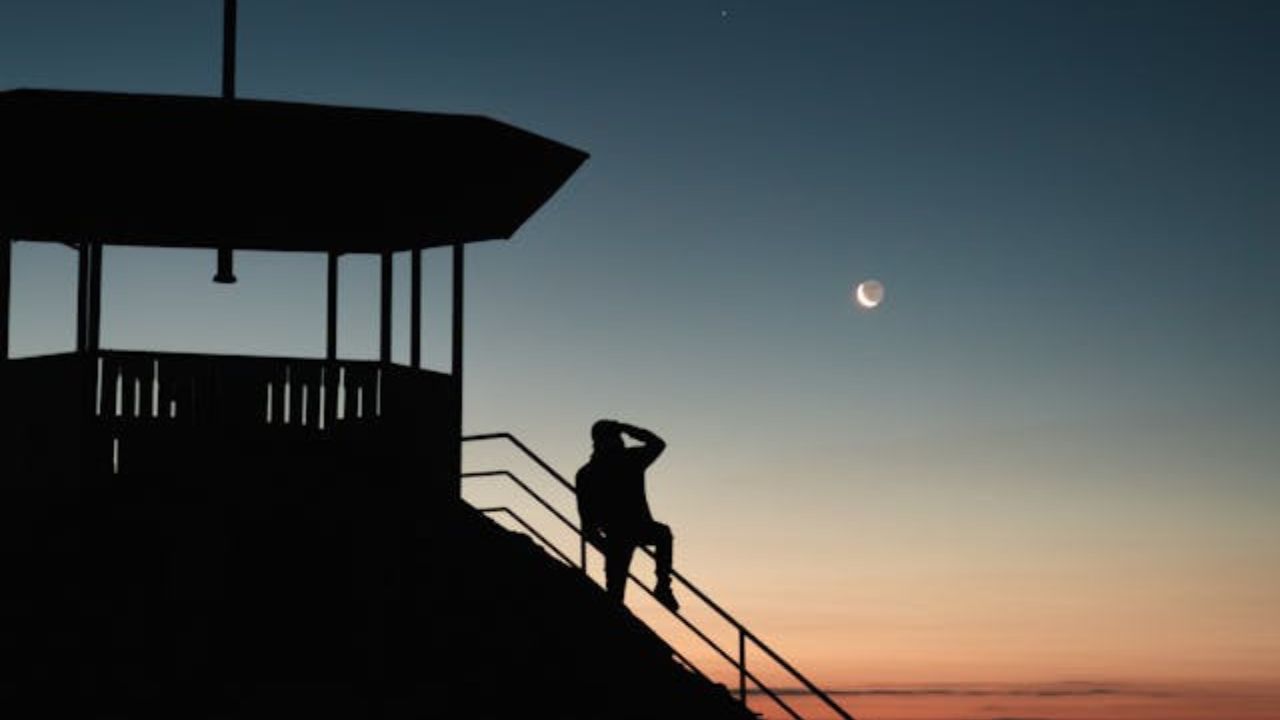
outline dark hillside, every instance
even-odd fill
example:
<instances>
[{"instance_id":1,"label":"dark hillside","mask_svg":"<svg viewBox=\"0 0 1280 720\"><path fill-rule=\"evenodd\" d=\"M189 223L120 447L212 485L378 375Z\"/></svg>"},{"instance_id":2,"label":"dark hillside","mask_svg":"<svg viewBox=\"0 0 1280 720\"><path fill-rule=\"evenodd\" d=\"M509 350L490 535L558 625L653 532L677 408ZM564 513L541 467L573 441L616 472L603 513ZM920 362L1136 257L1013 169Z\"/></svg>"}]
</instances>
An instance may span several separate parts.
<instances>
[{"instance_id":1,"label":"dark hillside","mask_svg":"<svg viewBox=\"0 0 1280 720\"><path fill-rule=\"evenodd\" d=\"M459 501L446 501L429 514L411 511L414 504L399 494L313 486L304 491L293 483L274 492L213 491L160 491L156 486L86 490L60 500L39 493L11 494L0 511L0 538L6 577L0 602L0 716L118 718L149 716L231 718L651 718L748 719L753 717L723 689L682 668L656 636L588 579Z\"/></svg>"}]
</instances>

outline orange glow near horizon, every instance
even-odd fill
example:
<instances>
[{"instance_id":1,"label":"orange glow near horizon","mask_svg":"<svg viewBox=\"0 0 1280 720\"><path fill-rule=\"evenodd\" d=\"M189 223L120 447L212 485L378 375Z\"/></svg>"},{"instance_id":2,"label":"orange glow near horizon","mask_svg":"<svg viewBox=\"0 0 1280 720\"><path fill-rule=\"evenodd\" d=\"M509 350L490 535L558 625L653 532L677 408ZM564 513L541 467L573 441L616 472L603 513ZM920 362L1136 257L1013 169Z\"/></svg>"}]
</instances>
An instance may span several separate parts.
<instances>
[{"instance_id":1,"label":"orange glow near horizon","mask_svg":"<svg viewBox=\"0 0 1280 720\"><path fill-rule=\"evenodd\" d=\"M1110 496L1116 507L1093 506L1091 497L1043 503L1039 487L1074 473L1099 472L1079 463L1037 468L1037 483L999 484L995 475L1032 476L1032 469L986 464L984 477L953 465L947 486L933 482L927 463L882 455L864 457L845 483L825 483L825 495L788 493L769 482L781 469L693 455L666 459L650 472L653 512L676 530L676 567L820 687L831 691L859 719L1012 717L1160 720L1209 717L1264 719L1280 687L1280 628L1274 621L1280 588L1266 545L1265 508L1232 507L1238 525L1228 530L1196 524L1204 504L1224 501L1195 495L1158 497L1160 517L1122 492ZM704 672L736 693L739 679L734 669L632 584L628 606ZM732 657L737 655L737 633L679 585L682 612ZM554 499L556 487L520 457L493 452L470 455L471 467L511 467ZM747 666L772 688L798 688L801 684L749 645ZM969 510L963 493L997 492L988 502L1001 512ZM546 450L568 467L585 449L579 446ZM653 583L652 562L639 556L632 570L647 586ZM509 488L473 486L467 492L493 492L518 506ZM753 694L752 708L774 718L771 700ZM1040 692L1065 683L1095 690L1088 693ZM601 581L601 559L591 555L591 577ZM528 504L519 510L534 519L546 512ZM867 478L894 477L892 484L867 485ZM576 543L566 535L559 539L575 558ZM566 495L561 510L576 518Z\"/></svg>"},{"instance_id":2,"label":"orange glow near horizon","mask_svg":"<svg viewBox=\"0 0 1280 720\"><path fill-rule=\"evenodd\" d=\"M1203 720L1226 717L1235 720L1274 720L1280 700L1280 684L1246 683L1204 683L1105 685L1088 683L1028 685L998 684L907 685L881 686L864 693L838 695L833 699L859 720L948 720L980 718L1038 718L1044 720ZM806 719L829 720L837 715L813 697L789 696L783 699ZM789 716L769 699L754 695L749 701L751 708L768 720L782 720Z\"/></svg>"}]
</instances>

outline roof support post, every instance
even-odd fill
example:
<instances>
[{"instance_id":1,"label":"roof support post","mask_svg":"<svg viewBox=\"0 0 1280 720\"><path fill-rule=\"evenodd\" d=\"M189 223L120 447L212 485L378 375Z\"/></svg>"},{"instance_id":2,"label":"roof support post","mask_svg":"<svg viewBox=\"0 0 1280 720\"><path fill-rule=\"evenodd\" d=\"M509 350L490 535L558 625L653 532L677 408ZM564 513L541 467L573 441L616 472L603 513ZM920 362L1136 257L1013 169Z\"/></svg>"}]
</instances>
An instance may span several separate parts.
<instances>
[{"instance_id":1,"label":"roof support post","mask_svg":"<svg viewBox=\"0 0 1280 720\"><path fill-rule=\"evenodd\" d=\"M422 306L422 249L414 247L411 252L411 302L410 325L411 329L410 352L411 356L410 363L413 368L418 369L422 368Z\"/></svg>"},{"instance_id":2,"label":"roof support post","mask_svg":"<svg viewBox=\"0 0 1280 720\"><path fill-rule=\"evenodd\" d=\"M0 360L6 360L9 356L10 303L11 255L12 240L8 238L0 238Z\"/></svg>"},{"instance_id":3,"label":"roof support post","mask_svg":"<svg viewBox=\"0 0 1280 720\"><path fill-rule=\"evenodd\" d=\"M326 293L327 297L326 310L326 359L330 361L336 360L337 342L337 320L338 264L338 252L330 251L327 257L327 274Z\"/></svg>"},{"instance_id":4,"label":"roof support post","mask_svg":"<svg viewBox=\"0 0 1280 720\"><path fill-rule=\"evenodd\" d=\"M331 431L336 423L341 371L336 362L337 354L337 315L338 269L339 252L329 251L327 255L326 308L326 357L327 363L324 369L324 378L322 408L323 428Z\"/></svg>"},{"instance_id":5,"label":"roof support post","mask_svg":"<svg viewBox=\"0 0 1280 720\"><path fill-rule=\"evenodd\" d=\"M452 284L452 352L451 373L457 385L460 398L463 376L463 327L464 305L464 244L460 241L453 244L452 257L453 261ZM459 406L459 415L462 407Z\"/></svg>"},{"instance_id":6,"label":"roof support post","mask_svg":"<svg viewBox=\"0 0 1280 720\"><path fill-rule=\"evenodd\" d=\"M78 246L77 307L77 317L76 348L77 352L96 352L100 345L101 264L102 258L102 244L97 242L83 241Z\"/></svg>"},{"instance_id":7,"label":"roof support post","mask_svg":"<svg viewBox=\"0 0 1280 720\"><path fill-rule=\"evenodd\" d=\"M86 345L89 352L96 352L100 349L101 329L102 264L103 246L102 242L90 242L89 247L89 261L90 259L88 298L89 305L87 327Z\"/></svg>"},{"instance_id":8,"label":"roof support post","mask_svg":"<svg viewBox=\"0 0 1280 720\"><path fill-rule=\"evenodd\" d=\"M392 333L392 262L393 256L390 251L382 251L381 256L381 278L380 287L381 291L380 316L380 360L384 363L391 363Z\"/></svg>"},{"instance_id":9,"label":"roof support post","mask_svg":"<svg viewBox=\"0 0 1280 720\"><path fill-rule=\"evenodd\" d=\"M461 497L462 444L463 424L463 330L464 308L464 242L454 241L452 253L452 314L451 371L453 386L455 407L454 428L457 434L451 468L448 474L451 480L449 491L451 496Z\"/></svg>"},{"instance_id":10,"label":"roof support post","mask_svg":"<svg viewBox=\"0 0 1280 720\"><path fill-rule=\"evenodd\" d=\"M88 241L81 241L77 247L78 256L77 275L76 343L75 348L77 352L85 352L87 349L89 305L89 277L91 260Z\"/></svg>"}]
</instances>

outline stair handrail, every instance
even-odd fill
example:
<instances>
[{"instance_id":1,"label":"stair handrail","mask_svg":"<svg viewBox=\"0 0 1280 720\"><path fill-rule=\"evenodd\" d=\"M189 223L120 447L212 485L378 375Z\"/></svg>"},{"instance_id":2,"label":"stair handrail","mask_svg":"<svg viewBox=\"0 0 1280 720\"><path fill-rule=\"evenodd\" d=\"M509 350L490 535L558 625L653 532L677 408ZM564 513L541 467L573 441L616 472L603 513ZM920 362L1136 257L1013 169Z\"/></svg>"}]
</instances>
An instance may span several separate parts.
<instances>
[{"instance_id":1,"label":"stair handrail","mask_svg":"<svg viewBox=\"0 0 1280 720\"><path fill-rule=\"evenodd\" d=\"M482 514L491 515L504 514L510 517L540 542L546 548L572 568L573 560L511 508L504 506L495 506L493 507L479 507L475 509Z\"/></svg>"},{"instance_id":2,"label":"stair handrail","mask_svg":"<svg viewBox=\"0 0 1280 720\"><path fill-rule=\"evenodd\" d=\"M745 660L736 660L718 643L679 612L672 612L673 616L687 629L693 633L740 673L740 699L745 703L745 680L750 679L757 687L790 715L795 720L805 720L775 692L746 668ZM460 478L467 479L472 478L505 477L509 479L552 513L575 534L582 537L581 530L563 515L554 509L525 482L512 472L506 470L463 472ZM501 511L512 516L518 523L532 532L534 536L572 567L574 563L564 553L541 534L531 528L529 524L506 507L476 508L483 513ZM631 572L627 577L657 602L658 597L655 591L645 584ZM709 680L701 670L667 643L668 648L687 666L703 678ZM739 658L746 658L740 632Z\"/></svg>"},{"instance_id":3,"label":"stair handrail","mask_svg":"<svg viewBox=\"0 0 1280 720\"><path fill-rule=\"evenodd\" d=\"M571 483L554 468L514 435L507 432L500 432L496 433L487 433L465 436L461 438L462 443L492 440L506 440L515 446L572 494L576 497L577 493L575 485ZM579 531L575 530L579 536L580 568L587 573L588 543L586 536Z\"/></svg>"},{"instance_id":4,"label":"stair handrail","mask_svg":"<svg viewBox=\"0 0 1280 720\"><path fill-rule=\"evenodd\" d=\"M691 581L673 568L672 576L738 632L739 647L738 660L734 661L727 653L679 613L671 611L685 626L714 648L720 655L739 670L739 695L744 704L747 695L746 682L749 678L759 688L797 720L804 720L772 690L746 669L746 644L748 640L797 680L812 694L818 698L843 720L856 720L853 716L761 639L747 628L734 616L709 597ZM468 435L461 438L462 443L495 440L507 440L576 497L576 487L528 446L508 431ZM572 530L580 538L580 569L587 572L587 538L576 525L538 495L525 483L508 470L463 473L462 478L505 475L515 482ZM656 561L656 554L645 546L639 548ZM637 580L642 588L649 589Z\"/></svg>"}]
</instances>

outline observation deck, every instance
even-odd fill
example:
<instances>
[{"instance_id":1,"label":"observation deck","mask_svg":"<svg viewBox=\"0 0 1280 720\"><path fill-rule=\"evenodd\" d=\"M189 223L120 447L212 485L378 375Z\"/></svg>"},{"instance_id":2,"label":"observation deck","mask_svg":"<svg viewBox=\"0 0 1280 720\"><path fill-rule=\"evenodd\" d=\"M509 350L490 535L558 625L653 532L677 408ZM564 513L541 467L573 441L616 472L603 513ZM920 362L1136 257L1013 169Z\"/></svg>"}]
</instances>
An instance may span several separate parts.
<instances>
[{"instance_id":1,"label":"observation deck","mask_svg":"<svg viewBox=\"0 0 1280 720\"><path fill-rule=\"evenodd\" d=\"M578 150L486 117L224 98L21 89L0 93L0 115L6 135L6 173L0 189L0 388L5 396L0 487L69 488L168 475L166 482L225 486L247 477L291 477L292 486L342 477L394 487L413 477L417 492L459 494L465 244L509 237L570 178L587 156ZM202 355L105 349L101 336L103 247L114 245L216 250L216 283L235 284L234 253L247 250L322 253L328 257L325 356L319 359ZM66 353L11 360L9 331L12 243L16 241L62 244L78 254L75 348ZM381 261L379 351L376 362L340 359L337 352L339 257L356 254L377 255ZM422 369L422 250L452 249L452 339L450 373ZM411 254L409 364L392 363L393 260L397 253Z\"/></svg>"}]
</instances>

